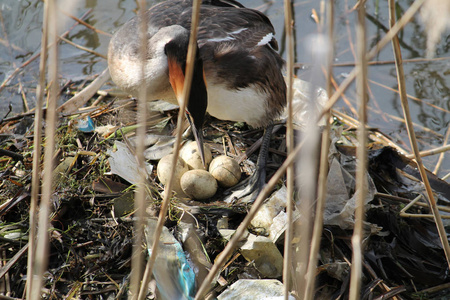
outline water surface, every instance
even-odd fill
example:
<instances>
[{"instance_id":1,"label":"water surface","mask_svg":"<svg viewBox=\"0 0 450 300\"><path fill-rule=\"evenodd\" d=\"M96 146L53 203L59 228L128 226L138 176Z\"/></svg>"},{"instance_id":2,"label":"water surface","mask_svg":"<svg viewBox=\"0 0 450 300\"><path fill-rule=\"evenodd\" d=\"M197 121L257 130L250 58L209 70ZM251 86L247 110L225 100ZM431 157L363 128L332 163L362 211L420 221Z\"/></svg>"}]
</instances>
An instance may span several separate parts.
<instances>
[{"instance_id":1,"label":"water surface","mask_svg":"<svg viewBox=\"0 0 450 300\"><path fill-rule=\"evenodd\" d=\"M405 62L406 86L407 93L418 100L410 100L410 107L422 150L441 145L450 123L449 103L450 69L449 51L450 33L446 31L436 49L434 59L410 62ZM2 82L20 66L40 51L43 2L39 0L1 0L0 5L0 82ZM369 125L388 135L397 143L406 149L410 148L404 124L393 118L403 116L398 94L391 90L398 89L394 64L388 62L394 60L390 44L376 56L375 61L388 63L370 66L369 71L370 84L369 89L370 104ZM339 84L352 69L355 58L355 30L356 14L352 9L353 1L335 1L336 6L335 29L335 59L334 78ZM91 10L85 21L104 32L111 33L127 20L136 15L136 1L114 0L103 1L86 0L80 1L69 12L78 17ZM311 16L314 9L320 15L320 1L304 1L297 0L294 5L296 48L296 61L301 68L296 69L297 76L308 81L311 75L310 67L311 59L308 49L310 42L309 36L318 32L319 27ZM62 42L60 48L60 75L62 84L71 81L78 84L91 79L107 66L105 59ZM36 82L38 77L39 59L35 59L20 71L0 94L0 119L7 111L10 103L15 114L24 112L23 97L30 108L34 107ZM419 18L415 18L400 34L403 59L417 59L426 57L426 37L425 28ZM367 1L368 48L373 47L389 27L387 1ZM281 52L285 56L283 21L283 1L246 0L241 2L246 6L258 9L267 14L272 21L276 30ZM71 41L102 54L106 55L109 36L93 31L80 24L71 29L67 37ZM351 105L340 101L336 107L352 116L355 108L354 85L345 93ZM398 11L405 11L413 1L401 0L398 5ZM438 156L426 158L426 167L433 169ZM450 159L446 158L440 176L450 172ZM74 21L70 20L59 29L63 32L73 27ZM76 1L61 1L63 10L69 9L68 4ZM148 7L155 2L149 0Z\"/></svg>"}]
</instances>

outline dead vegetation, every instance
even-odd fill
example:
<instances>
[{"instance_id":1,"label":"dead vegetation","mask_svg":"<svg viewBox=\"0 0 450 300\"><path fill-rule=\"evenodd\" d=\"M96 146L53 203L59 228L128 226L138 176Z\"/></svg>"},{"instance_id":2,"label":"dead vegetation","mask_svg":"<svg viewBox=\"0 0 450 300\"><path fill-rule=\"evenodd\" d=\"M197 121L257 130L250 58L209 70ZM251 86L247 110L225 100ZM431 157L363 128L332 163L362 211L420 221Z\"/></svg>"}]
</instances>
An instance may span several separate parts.
<instances>
[{"instance_id":1,"label":"dead vegetation","mask_svg":"<svg viewBox=\"0 0 450 300\"><path fill-rule=\"evenodd\" d=\"M112 168L110 160L122 142L133 159L136 144L137 104L133 99L117 99L114 90L99 90L86 98L86 108L77 107L71 114L61 108L65 115L58 120L54 138L53 172L44 167L44 154L38 157L38 177L42 178L46 172L51 172L52 191L50 198L48 266L43 276L43 296L48 299L123 299L128 298L131 278L133 243L143 256L147 256L147 239L136 241L136 217L134 199L139 181L139 164L135 161L131 168L137 173ZM367 193L364 197L365 220L362 224L362 272L359 298L364 299L445 299L450 290L446 255L429 206L428 197L415 161L405 156L404 147L376 129L368 128L368 142ZM328 162L323 223L315 280L314 299L338 299L351 297L351 265L353 253L352 237L355 224L354 212L357 206L356 179L356 152L359 145L356 134L358 121L339 111L331 111ZM0 252L2 264L0 270L0 294L7 299L20 299L26 294L28 264L27 253L29 245L33 162L36 150L33 140L35 132L33 124L35 115L32 111L16 116L0 116L0 180ZM253 206L237 202L230 204L222 203L225 189L220 189L210 202L204 203L171 197L164 224L181 243L187 252L191 249L184 235L186 228L193 228L201 250L188 255L197 265L197 289L222 252L225 264L220 267L220 276L210 295L216 296L239 279L255 279L268 278L255 260L249 260L244 257L241 244L226 256L223 252L230 237L224 236L222 229L237 230ZM159 158L172 149L178 112L170 107L158 107L147 119L148 154L146 167L148 171L145 188L146 217L158 217L163 201L163 188L156 175L156 165ZM249 128L245 125L209 119L204 134L215 155L226 153L239 161L245 177L253 172L256 155L252 146L263 132ZM286 144L286 127L282 124L272 140L268 172L269 178L281 168L289 155ZM448 183L427 170L427 175L435 202L445 225L449 214L450 188ZM293 202L294 229L303 225L299 202ZM247 235L270 236L270 229L249 225ZM270 192L282 190L287 185L284 172ZM284 232L273 241L280 253L284 253ZM296 282L298 275L292 271L293 295L302 300ZM158 298L154 283L150 285L148 298ZM300 233L294 230L292 243L299 243ZM64 91L83 88L75 85L64 85ZM41 154L48 145L48 136L42 140ZM307 214L316 215L318 208L310 208ZM447 147L448 138L436 135ZM38 201L42 196L42 190L38 189ZM286 213L285 207L275 214ZM296 188L295 195L302 193Z\"/></svg>"}]
</instances>

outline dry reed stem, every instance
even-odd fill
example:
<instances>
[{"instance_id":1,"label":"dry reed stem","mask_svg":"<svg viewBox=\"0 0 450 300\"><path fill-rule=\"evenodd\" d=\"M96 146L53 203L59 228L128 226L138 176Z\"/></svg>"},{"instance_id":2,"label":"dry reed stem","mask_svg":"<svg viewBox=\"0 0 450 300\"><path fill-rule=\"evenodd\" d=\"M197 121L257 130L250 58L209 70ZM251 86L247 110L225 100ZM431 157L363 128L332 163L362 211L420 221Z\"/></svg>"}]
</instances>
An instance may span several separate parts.
<instances>
[{"instance_id":1,"label":"dry reed stem","mask_svg":"<svg viewBox=\"0 0 450 300\"><path fill-rule=\"evenodd\" d=\"M79 49L84 51L95 55L105 59L106 61L107 57L108 56L99 53L83 46L77 44L63 37L60 37L60 39L68 44L69 44Z\"/></svg>"},{"instance_id":2,"label":"dry reed stem","mask_svg":"<svg viewBox=\"0 0 450 300\"><path fill-rule=\"evenodd\" d=\"M396 65L398 83L403 112L406 121L408 134L417 165L428 196L429 205L435 221L439 235L447 261L450 268L450 248L444 226L434 198L432 189L425 171L419 151L417 142L410 114L408 100L407 100L401 52L398 36L396 34L392 40L392 44ZM392 29L397 24L395 21L395 4L394 0L389 0L390 25Z\"/></svg>"},{"instance_id":3,"label":"dry reed stem","mask_svg":"<svg viewBox=\"0 0 450 300\"><path fill-rule=\"evenodd\" d=\"M287 47L287 59L286 63L287 79L287 103L288 113L286 135L287 155L291 154L294 148L293 113L292 101L293 99L293 85L294 45L292 9L292 4L290 0L285 0L284 3L285 23L285 27ZM287 170L287 177L286 181L287 189L286 207L287 221L287 228L285 234L285 239L283 265L283 267L284 300L288 300L290 292L290 284L291 280L290 276L292 268L292 245L291 245L293 233L293 205L294 183L295 174L294 171L294 165L290 165Z\"/></svg>"},{"instance_id":4,"label":"dry reed stem","mask_svg":"<svg viewBox=\"0 0 450 300\"><path fill-rule=\"evenodd\" d=\"M352 32L350 28L350 22L349 18L347 18L345 19L346 31L348 40L348 44L350 48L350 52L351 52L354 59L356 62L357 56L353 40L352 38L353 38ZM356 5L360 2L358 1L357 0L357 4L347 12L350 13L354 10L356 9ZM345 7L348 8L349 6L348 0L345 0Z\"/></svg>"},{"instance_id":5,"label":"dry reed stem","mask_svg":"<svg viewBox=\"0 0 450 300\"><path fill-rule=\"evenodd\" d=\"M112 34L106 32L96 28L81 19L76 17L69 13L65 11L60 9L59 11L63 13L65 15L71 18L77 22L97 33L110 37L112 37Z\"/></svg>"},{"instance_id":6,"label":"dry reed stem","mask_svg":"<svg viewBox=\"0 0 450 300\"><path fill-rule=\"evenodd\" d=\"M379 197L384 198L395 201L408 204L412 201L410 199L404 198L397 196L392 195L379 192L375 193L374 197ZM429 208L429 206L427 203L417 202L413 204L418 207ZM438 206L438 209L445 212L449 212L450 214L450 208L445 206Z\"/></svg>"},{"instance_id":7,"label":"dry reed stem","mask_svg":"<svg viewBox=\"0 0 450 300\"><path fill-rule=\"evenodd\" d=\"M407 213L407 210L413 206L419 204L423 204L422 208L423 207L427 207L428 208L430 207L426 204L417 202L421 199L422 199L423 195L421 195L421 194L411 201L401 210L399 214L401 217L418 218L434 218L434 214L415 214ZM446 215L445 215L441 218L450 219L450 216ZM438 206L438 208L440 211L442 207Z\"/></svg>"},{"instance_id":8,"label":"dry reed stem","mask_svg":"<svg viewBox=\"0 0 450 300\"><path fill-rule=\"evenodd\" d=\"M446 61L450 59L450 57L437 57L433 58L418 58L404 59L403 62L406 63L426 62L435 61L439 61L443 60ZM369 66L374 65L382 65L393 64L396 62L393 60L386 60L384 61L369 61L368 64ZM340 63L334 63L333 66L336 67L344 67L355 66L355 62L342 62ZM297 64L294 65L297 67Z\"/></svg>"},{"instance_id":9,"label":"dry reed stem","mask_svg":"<svg viewBox=\"0 0 450 300\"><path fill-rule=\"evenodd\" d=\"M434 109L439 110L445 113L449 113L450 115L450 111L444 108L434 104L427 101L423 101L422 99L416 97L409 94L407 94L407 96L408 98L417 102L421 104L421 105L425 105L433 108ZM369 79L369 82L377 85L395 93L399 94L399 91L381 83ZM417 125L415 124L415 126L419 126Z\"/></svg>"},{"instance_id":10,"label":"dry reed stem","mask_svg":"<svg viewBox=\"0 0 450 300\"><path fill-rule=\"evenodd\" d=\"M317 96L314 91L313 86L320 86L322 79L321 64L328 58L326 52L326 40L321 32L311 39L313 40L308 44L309 55L312 59L311 86L308 91L304 91L309 95L307 104L308 117L310 121L306 122L306 126L301 135L301 139L305 141L305 145L301 152L297 166L299 166L297 180L299 186L301 186L298 200L297 201L301 215L301 220L296 225L296 233L295 238L299 240L296 244L296 259L294 259L296 264L296 287L298 294L304 296L306 292L307 285L306 276L311 248L310 249L313 224L314 208L316 199L318 168L319 155L318 150L320 139L320 132L317 120L319 120L318 113L315 108Z\"/></svg>"},{"instance_id":11,"label":"dry reed stem","mask_svg":"<svg viewBox=\"0 0 450 300\"><path fill-rule=\"evenodd\" d=\"M193 4L191 30L187 56L185 79L181 99L178 99L179 105L180 106L178 114L175 147L173 153L172 165L175 166L178 159L182 135L182 125L184 120L187 101L186 101L190 91L192 81L194 61L196 53L197 36L198 28L200 7L201 1L199 0L194 0ZM154 235L151 255L147 263L139 294L139 299L145 299L147 286L151 276L152 271L156 258L159 246L159 241L170 201L172 190L175 168L172 168L168 183L165 188L164 197Z\"/></svg>"},{"instance_id":12,"label":"dry reed stem","mask_svg":"<svg viewBox=\"0 0 450 300\"><path fill-rule=\"evenodd\" d=\"M330 141L330 123L331 113L328 111L325 115L326 123L322 133L321 150L318 183L318 192L316 208L311 244L311 248L306 275L306 287L304 299L314 299L314 291L317 267L318 256L320 247L320 243L323 229L323 214L325 205L327 190L328 160ZM334 5L333 1L327 1L327 8L328 40L328 46L329 48L327 54L326 84L327 94L331 96L333 87L332 78L332 72L333 68L332 64L334 56Z\"/></svg>"},{"instance_id":13,"label":"dry reed stem","mask_svg":"<svg viewBox=\"0 0 450 300\"><path fill-rule=\"evenodd\" d=\"M443 154L448 151L450 151L450 145L446 144L445 146L438 147L431 149L419 152L420 157L424 157L439 154L439 153ZM408 158L415 158L414 154L409 154L405 156ZM435 171L432 173L436 173Z\"/></svg>"},{"instance_id":14,"label":"dry reed stem","mask_svg":"<svg viewBox=\"0 0 450 300\"><path fill-rule=\"evenodd\" d=\"M136 217L134 224L134 235L133 248L131 262L132 267L131 272L130 285L131 299L135 300L139 297L140 285L142 278L142 274L144 263L144 257L142 251L142 243L144 235L145 215L146 176L144 152L145 148L146 122L146 110L147 106L146 101L147 95L145 81L145 65L147 53L147 31L146 8L146 2L143 0L138 1L139 5L138 14L139 21L138 32L140 40L139 54L141 63L138 76L140 77L142 83L139 88L138 115L138 126L136 130L137 141L135 153L139 170L139 181L135 196L134 206Z\"/></svg>"},{"instance_id":15,"label":"dry reed stem","mask_svg":"<svg viewBox=\"0 0 450 300\"><path fill-rule=\"evenodd\" d=\"M58 38L57 33L57 12L55 0L50 0L45 2L48 7L48 14L48 43L55 46L49 48L49 64L48 71L51 84L49 91L49 96L46 114L46 127L45 132L46 140L44 154L44 168L42 193L39 210L39 218L35 261L32 278L28 279L33 281L29 299L41 299L41 289L43 285L44 274L47 268L48 258L48 248L49 238L48 234L50 209L50 199L52 195L52 176L54 164L53 156L55 147L56 121L56 110L57 98L59 93L58 74L58 51L57 42Z\"/></svg>"},{"instance_id":16,"label":"dry reed stem","mask_svg":"<svg viewBox=\"0 0 450 300\"><path fill-rule=\"evenodd\" d=\"M0 266L0 279L2 279L7 275L9 271L22 257L29 248L29 243L26 244L26 245L22 247L19 251L16 252L12 258L8 258L4 257L4 260L8 262L6 262L1 265Z\"/></svg>"},{"instance_id":17,"label":"dry reed stem","mask_svg":"<svg viewBox=\"0 0 450 300\"><path fill-rule=\"evenodd\" d=\"M439 169L441 165L444 160L445 153L443 152L442 152L439 157L438 162L437 162L435 167L433 171L434 174L438 174ZM450 124L449 124L443 143L444 146L442 147L448 146L448 143L450 135ZM424 156L422 153L419 155Z\"/></svg>"},{"instance_id":18,"label":"dry reed stem","mask_svg":"<svg viewBox=\"0 0 450 300\"><path fill-rule=\"evenodd\" d=\"M356 191L357 195L355 213L355 221L353 235L351 240L353 251L351 271L349 299L355 300L360 298L360 294L362 274L363 251L362 247L363 233L363 222L365 215L365 207L364 203L367 192L367 177L366 173L367 167L367 130L366 126L367 120L367 69L366 46L365 5L358 5L358 22L356 27L357 49L357 60L356 67L358 75L356 79L357 96L359 104L359 114L360 122L358 128L358 144L356 156L357 157L356 176Z\"/></svg>"},{"instance_id":19,"label":"dry reed stem","mask_svg":"<svg viewBox=\"0 0 450 300\"><path fill-rule=\"evenodd\" d=\"M357 111L354 107L351 102L344 93L343 95L342 93L342 99L347 106L348 108L354 116L358 116L358 112ZM336 90L339 89L339 85L338 84L332 75L331 80L331 81Z\"/></svg>"},{"instance_id":20,"label":"dry reed stem","mask_svg":"<svg viewBox=\"0 0 450 300\"><path fill-rule=\"evenodd\" d=\"M420 290L417 292L424 295L431 294L444 290L450 288L450 283L445 283L432 287L426 289Z\"/></svg>"},{"instance_id":21,"label":"dry reed stem","mask_svg":"<svg viewBox=\"0 0 450 300\"><path fill-rule=\"evenodd\" d=\"M32 168L31 197L30 201L29 222L29 243L27 265L26 299L31 299L31 295L34 271L35 257L36 231L36 221L38 196L40 188L40 165L42 149L41 147L42 141L42 128L45 81L45 70L47 58L47 55L42 55L39 65L39 79L36 91L36 107L34 119L34 131L33 142L34 148ZM47 53L48 35L48 4L45 2L44 7L41 43L41 53Z\"/></svg>"}]
</instances>

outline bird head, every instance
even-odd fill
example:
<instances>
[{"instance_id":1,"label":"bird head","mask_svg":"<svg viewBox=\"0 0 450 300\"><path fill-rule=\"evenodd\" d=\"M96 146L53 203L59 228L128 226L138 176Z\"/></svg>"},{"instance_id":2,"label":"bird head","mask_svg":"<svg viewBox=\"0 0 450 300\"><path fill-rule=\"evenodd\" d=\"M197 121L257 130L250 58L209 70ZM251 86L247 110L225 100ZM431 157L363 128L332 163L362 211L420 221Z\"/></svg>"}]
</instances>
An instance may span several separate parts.
<instances>
[{"instance_id":1,"label":"bird head","mask_svg":"<svg viewBox=\"0 0 450 300\"><path fill-rule=\"evenodd\" d=\"M206 83L204 75L203 62L199 54L199 50L197 45L196 56L194 60L194 65L193 76L190 91L187 98L186 114L189 121L201 155L203 165L206 166L203 145L203 138L202 129L205 117L207 106L207 94ZM174 36L165 46L164 50L168 60L169 80L179 103L180 103L185 81L186 63L189 40L189 31L180 26L176 26L177 33Z\"/></svg>"}]
</instances>

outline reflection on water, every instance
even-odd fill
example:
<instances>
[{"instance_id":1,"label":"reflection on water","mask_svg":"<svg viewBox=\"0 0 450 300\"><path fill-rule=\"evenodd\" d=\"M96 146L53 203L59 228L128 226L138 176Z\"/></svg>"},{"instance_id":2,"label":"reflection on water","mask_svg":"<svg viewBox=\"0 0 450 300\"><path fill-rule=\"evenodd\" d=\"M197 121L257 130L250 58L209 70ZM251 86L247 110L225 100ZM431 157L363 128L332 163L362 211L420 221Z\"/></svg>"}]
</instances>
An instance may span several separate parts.
<instances>
[{"instance_id":1,"label":"reflection on water","mask_svg":"<svg viewBox=\"0 0 450 300\"><path fill-rule=\"evenodd\" d=\"M449 54L450 37L447 30L436 48L436 60L426 60L419 62L405 62L406 86L408 94L419 99L409 101L414 122L435 132L434 134L417 127L424 148L441 145L443 138L450 123L449 87L450 83L450 59L445 59ZM9 77L14 71L40 51L42 12L42 0L19 1L15 0L3 0L0 4L0 83ZM409 143L402 123L392 119L390 115L402 117L402 111L397 94L390 89L397 89L396 72L392 63L370 66L369 75L371 80L369 92L371 106L370 115L370 125L392 136L398 142L402 139L408 148ZM112 0L107 1L85 0L79 2L77 7L70 12L78 18L90 10L85 21L100 30L111 33L127 20L135 15L136 1ZM68 81L79 82L91 78L102 71L107 65L103 58L76 48L63 42L60 47L60 72L63 83ZM25 67L6 86L0 93L0 119L7 110L8 104L12 103L14 113L23 112L22 98L25 97L31 109L34 105L35 89L38 72L39 59L35 59ZM308 80L310 73L307 66L311 60L306 51L308 35L316 33L318 27L311 16L313 8L320 14L319 1L296 1L295 7L296 61L306 66L296 72L300 78ZM353 4L348 1L336 1L335 31L336 35L336 63L354 62L355 25L356 16L351 10ZM399 34L404 59L424 58L426 49L426 37L422 23L416 18ZM368 46L373 47L389 28L387 1L367 1L367 10ZM75 43L105 55L107 51L109 36L80 25L71 28L76 21L69 20L61 32L72 28L66 38ZM246 6L256 8L267 14L274 24L281 51L284 55L283 22L283 12L282 1L250 0L241 2ZM335 67L334 76L337 82L341 82L351 70L353 66ZM391 48L389 44L376 57L377 61L388 62L393 60ZM400 1L398 8L402 13L408 8L412 1ZM353 106L357 106L354 100L354 86L346 93ZM431 168L437 157L427 158L427 162ZM339 107L350 113L350 109L343 103L339 103ZM450 170L450 160L447 159L446 169ZM377 2L380 7L373 7Z\"/></svg>"}]
</instances>

